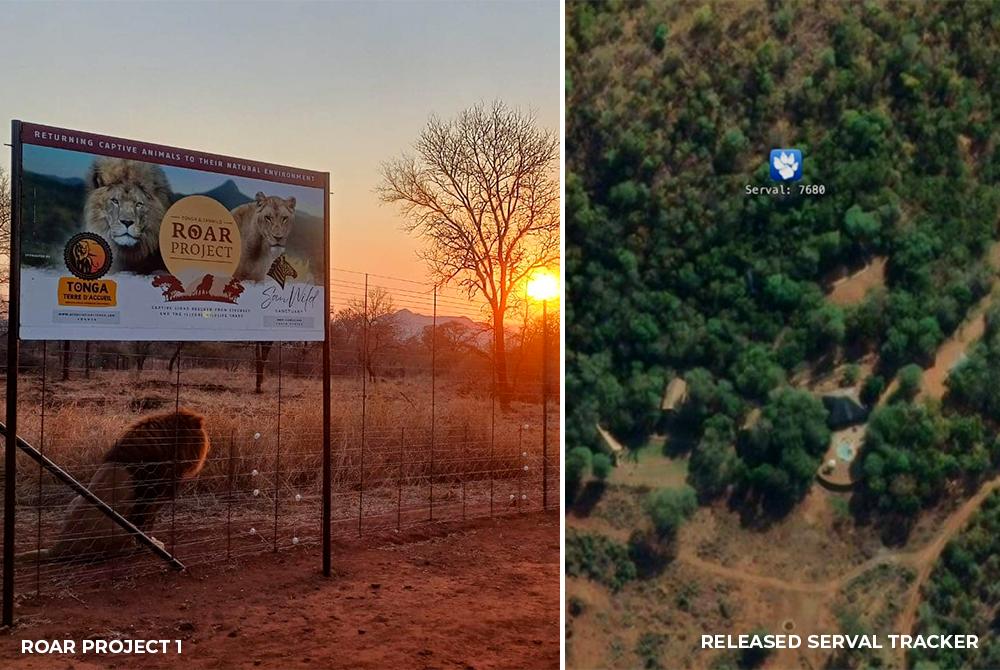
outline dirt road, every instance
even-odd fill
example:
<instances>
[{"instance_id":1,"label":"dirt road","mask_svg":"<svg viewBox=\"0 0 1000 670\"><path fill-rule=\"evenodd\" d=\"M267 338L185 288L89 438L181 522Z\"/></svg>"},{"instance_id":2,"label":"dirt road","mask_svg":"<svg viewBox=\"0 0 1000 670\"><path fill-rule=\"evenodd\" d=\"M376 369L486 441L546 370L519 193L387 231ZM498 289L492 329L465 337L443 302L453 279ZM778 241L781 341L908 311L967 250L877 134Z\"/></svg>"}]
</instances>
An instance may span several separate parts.
<instances>
[{"instance_id":1,"label":"dirt road","mask_svg":"<svg viewBox=\"0 0 1000 670\"><path fill-rule=\"evenodd\" d=\"M883 257L876 257L861 270L834 283L833 287L827 295L828 300L839 306L847 306L856 304L861 302L869 290L875 287L885 285L885 268L887 259Z\"/></svg>"},{"instance_id":2,"label":"dirt road","mask_svg":"<svg viewBox=\"0 0 1000 670\"><path fill-rule=\"evenodd\" d=\"M559 663L559 516L537 513L459 525L435 526L394 537L334 544L334 577L325 580L319 573L319 555L316 549L265 555L234 565L192 575L167 574L129 588L81 594L80 598L46 598L18 604L18 628L0 639L0 666L7 668L80 670L138 667L135 656L20 656L20 639L136 638L183 640L183 655L142 655L141 666L146 669L313 668L557 668Z\"/></svg>"},{"instance_id":3,"label":"dirt road","mask_svg":"<svg viewBox=\"0 0 1000 670\"><path fill-rule=\"evenodd\" d=\"M1000 287L1000 242L994 242L987 254L989 264L994 270L995 275L991 289L980 301L969 310L965 319L952 336L940 345L935 355L934 363L923 372L922 385L922 393L928 397L939 399L943 397L946 391L945 382L951 370L959 361L968 347L979 340L985 331L985 318L987 309L997 297ZM898 385L898 380L894 378L888 386L879 401L880 405L885 403L894 393Z\"/></svg>"},{"instance_id":4,"label":"dirt road","mask_svg":"<svg viewBox=\"0 0 1000 670\"><path fill-rule=\"evenodd\" d=\"M934 539L918 552L915 564L917 568L917 576L906 600L906 605L901 613L898 628L902 634L912 633L920 600L922 586L930 576L939 556L951 539L961 531L991 493L1000 488L1000 476L985 483L974 496L967 501L941 525L941 529ZM902 667L906 668L905 652L902 652Z\"/></svg>"},{"instance_id":5,"label":"dirt road","mask_svg":"<svg viewBox=\"0 0 1000 670\"><path fill-rule=\"evenodd\" d=\"M804 594L824 596L824 602L832 603L837 593L854 579L881 564L893 564L904 565L913 569L917 575L906 594L906 603L899 617L895 630L903 634L911 634L915 625L922 587L930 576L941 553L945 547L966 525L989 495L1000 488L1000 476L984 483L974 495L966 501L941 524L938 533L920 549L906 551L887 551L860 564L834 579L820 582L794 582L779 578L757 574L741 569L728 567L702 559L686 548L682 548L677 555L677 560L689 566L717 577L762 587ZM900 667L907 668L905 650L900 650Z\"/></svg>"},{"instance_id":6,"label":"dirt road","mask_svg":"<svg viewBox=\"0 0 1000 670\"><path fill-rule=\"evenodd\" d=\"M961 325L954 335L942 344L937 351L933 365L923 372L923 393L930 397L938 399L942 398L946 392L945 382L951 370L960 360L968 347L978 341L982 336L985 330L986 312L996 297L995 291L986 295L970 312L972 316Z\"/></svg>"}]
</instances>

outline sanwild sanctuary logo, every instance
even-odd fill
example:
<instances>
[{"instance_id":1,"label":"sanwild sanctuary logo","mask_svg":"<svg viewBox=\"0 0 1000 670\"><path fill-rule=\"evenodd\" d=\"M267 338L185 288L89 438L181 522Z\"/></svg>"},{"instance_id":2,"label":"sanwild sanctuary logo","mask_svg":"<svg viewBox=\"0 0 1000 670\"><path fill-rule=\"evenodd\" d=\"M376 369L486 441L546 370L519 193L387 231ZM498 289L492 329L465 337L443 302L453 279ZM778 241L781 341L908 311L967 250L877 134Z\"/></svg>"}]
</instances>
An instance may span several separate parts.
<instances>
[{"instance_id":1,"label":"sanwild sanctuary logo","mask_svg":"<svg viewBox=\"0 0 1000 670\"><path fill-rule=\"evenodd\" d=\"M272 278L284 289L287 278L297 278L298 275L295 269L287 259L283 253L273 261L267 275Z\"/></svg>"},{"instance_id":2,"label":"sanwild sanctuary logo","mask_svg":"<svg viewBox=\"0 0 1000 670\"><path fill-rule=\"evenodd\" d=\"M771 179L775 181L797 181L801 179L802 175L802 158L801 151L797 149L773 149L770 153L770 158L769 162Z\"/></svg>"}]
</instances>

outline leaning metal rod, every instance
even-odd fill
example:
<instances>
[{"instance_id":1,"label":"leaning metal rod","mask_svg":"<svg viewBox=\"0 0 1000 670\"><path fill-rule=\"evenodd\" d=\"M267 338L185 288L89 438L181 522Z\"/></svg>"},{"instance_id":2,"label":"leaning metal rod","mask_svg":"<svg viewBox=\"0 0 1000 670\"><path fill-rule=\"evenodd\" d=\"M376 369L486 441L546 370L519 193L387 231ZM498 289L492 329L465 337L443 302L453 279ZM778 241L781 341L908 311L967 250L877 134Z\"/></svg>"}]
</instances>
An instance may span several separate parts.
<instances>
[{"instance_id":1,"label":"leaning metal rod","mask_svg":"<svg viewBox=\"0 0 1000 670\"><path fill-rule=\"evenodd\" d=\"M17 437L15 441L17 447L35 461L45 468L54 476L95 507L131 535L141 544L145 546L177 570L184 570L185 566L169 552L162 548L147 535L108 505L68 473L21 438ZM7 436L7 430L5 425L0 422L0 435Z\"/></svg>"}]
</instances>

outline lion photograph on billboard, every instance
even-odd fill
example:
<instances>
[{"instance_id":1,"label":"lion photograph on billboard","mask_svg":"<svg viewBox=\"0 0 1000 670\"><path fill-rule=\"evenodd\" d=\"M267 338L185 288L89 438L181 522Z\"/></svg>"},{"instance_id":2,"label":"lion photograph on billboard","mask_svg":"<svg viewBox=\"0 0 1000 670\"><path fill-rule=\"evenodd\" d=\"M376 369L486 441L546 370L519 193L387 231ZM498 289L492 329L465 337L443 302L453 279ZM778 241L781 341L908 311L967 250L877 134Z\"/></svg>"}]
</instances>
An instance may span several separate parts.
<instances>
[{"instance_id":1,"label":"lion photograph on billboard","mask_svg":"<svg viewBox=\"0 0 1000 670\"><path fill-rule=\"evenodd\" d=\"M327 190L327 175L71 131L24 124L22 133L24 193L22 208L22 326L27 339L216 340L258 339L307 341L322 339L324 209Z\"/></svg>"},{"instance_id":2,"label":"lion photograph on billboard","mask_svg":"<svg viewBox=\"0 0 1000 670\"><path fill-rule=\"evenodd\" d=\"M159 249L159 232L163 216L170 205L170 188L162 168L152 164L116 158L97 158L91 166L86 179L87 194L84 209L87 230L104 238L111 245L113 255L112 270L147 274L165 269Z\"/></svg>"}]
</instances>

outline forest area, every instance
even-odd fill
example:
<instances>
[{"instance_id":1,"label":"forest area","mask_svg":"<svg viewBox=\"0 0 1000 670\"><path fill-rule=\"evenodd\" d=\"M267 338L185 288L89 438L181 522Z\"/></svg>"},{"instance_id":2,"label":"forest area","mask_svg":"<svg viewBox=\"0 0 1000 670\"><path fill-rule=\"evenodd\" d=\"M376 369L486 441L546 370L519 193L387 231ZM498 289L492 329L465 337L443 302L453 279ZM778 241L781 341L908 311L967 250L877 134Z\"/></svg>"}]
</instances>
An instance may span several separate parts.
<instances>
[{"instance_id":1,"label":"forest area","mask_svg":"<svg viewBox=\"0 0 1000 670\"><path fill-rule=\"evenodd\" d=\"M987 253L997 238L1000 162L997 140L1000 5L987 2L726 3L722 2L631 3L611 0L567 6L567 449L601 450L600 425L628 446L642 446L653 433L667 431L690 449L689 480L703 503L727 494L743 508L768 517L786 514L807 492L830 438L820 399L790 383L800 375L874 359L870 373L857 381L874 426L855 465L855 509L869 510L889 525L907 521L955 485L980 478L999 461L996 433L1000 393L988 364L963 366L942 406L927 404L917 398L921 371L979 301L989 294L994 277ZM768 150L793 146L803 151L803 182L826 186L821 197L746 195L745 185L768 185ZM838 305L824 298L834 282L880 257L887 258L885 283L853 305ZM664 387L675 377L687 381L686 400L669 418L660 410ZM568 481L579 481L587 458L571 458ZM966 362L992 357L990 337ZM891 404L874 405L898 376Z\"/></svg>"},{"instance_id":2,"label":"forest area","mask_svg":"<svg viewBox=\"0 0 1000 670\"><path fill-rule=\"evenodd\" d=\"M998 287L1000 4L993 2L748 2L603 0L567 3L566 142L566 482L571 521L566 540L573 656L625 666L665 667L665 657L697 659L675 621L686 616L692 632L731 621L735 600L698 611L694 568L703 593L711 592L711 570L725 571L720 545L731 546L751 584L794 564L838 565L864 544L872 551L919 552L935 522L995 483L1000 466L1000 314ZM865 615L915 631L994 631L991 550L984 530L996 517L995 503L930 561L934 573L900 588L921 596L911 616L870 601ZM801 149L802 180L812 193L768 194L770 150ZM989 636L975 655L912 654L914 668L990 666L998 650ZM770 537L797 537L792 529L805 529L818 543L765 548ZM828 393L856 404L857 416L839 426ZM712 668L765 667L766 658L714 658ZM844 461L842 488L822 490L820 473ZM743 621L764 626L772 613L750 597ZM660 623L657 588L674 598L670 626ZM838 560L821 549L843 541L848 548ZM843 290L855 276L870 281L859 290ZM636 621L635 640L620 627Z\"/></svg>"},{"instance_id":3,"label":"forest area","mask_svg":"<svg viewBox=\"0 0 1000 670\"><path fill-rule=\"evenodd\" d=\"M924 629L952 633L974 630L985 630L995 625L995 609L997 597L997 579L1000 566L1000 497L995 493L989 497L978 515L959 537L947 546L924 591L925 602L921 614ZM1000 646L991 643L973 657L954 650L914 650L911 654L911 662L916 670L932 669L949 670L986 670L1000 666Z\"/></svg>"}]
</instances>

